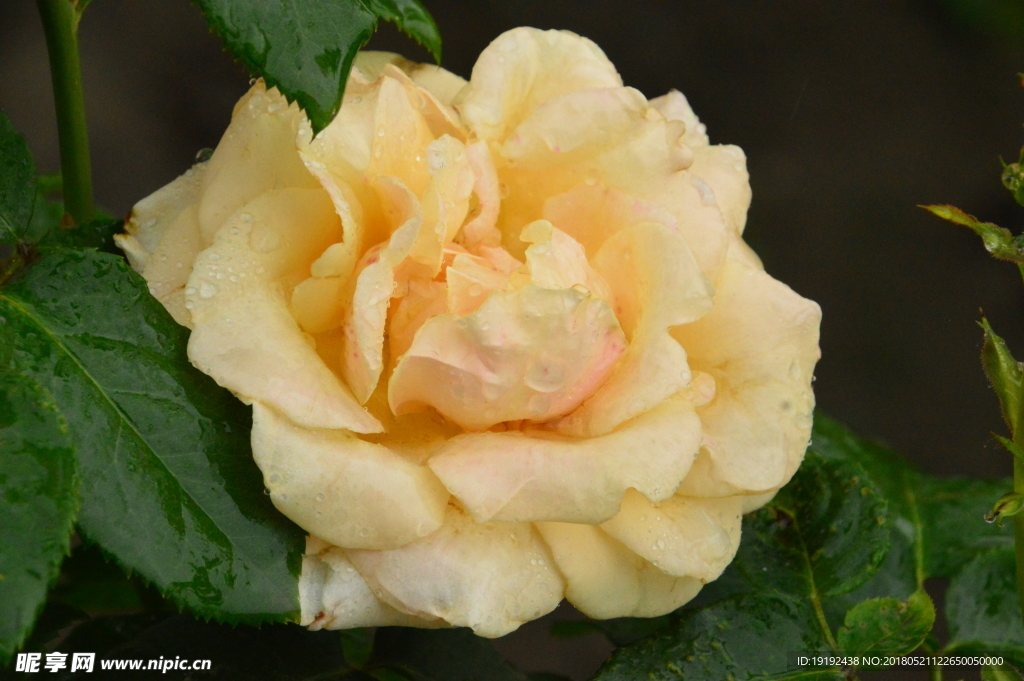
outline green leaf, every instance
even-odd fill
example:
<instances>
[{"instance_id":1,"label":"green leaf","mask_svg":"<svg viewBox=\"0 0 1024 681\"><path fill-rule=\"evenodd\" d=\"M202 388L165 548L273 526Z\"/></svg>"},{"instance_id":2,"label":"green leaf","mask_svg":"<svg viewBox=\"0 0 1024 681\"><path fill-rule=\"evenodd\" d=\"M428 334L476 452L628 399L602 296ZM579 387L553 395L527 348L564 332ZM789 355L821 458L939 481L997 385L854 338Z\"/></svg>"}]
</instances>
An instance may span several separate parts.
<instances>
[{"instance_id":1,"label":"green leaf","mask_svg":"<svg viewBox=\"0 0 1024 681\"><path fill-rule=\"evenodd\" d=\"M986 249L990 254L999 259L1024 265L1024 240L1020 237L1015 237L1007 230L992 223L982 222L976 218L951 205L926 205L920 206L937 216L944 219L970 228L981 238Z\"/></svg>"},{"instance_id":2,"label":"green leaf","mask_svg":"<svg viewBox=\"0 0 1024 681\"><path fill-rule=\"evenodd\" d=\"M35 170L33 161L24 137L15 131L9 119L4 113L0 111L0 243L12 243L21 238L31 216L35 191Z\"/></svg>"},{"instance_id":3,"label":"green leaf","mask_svg":"<svg viewBox=\"0 0 1024 681\"><path fill-rule=\"evenodd\" d=\"M789 668L787 652L831 652L808 601L780 593L765 593L738 596L697 611L686 613L678 623L662 634L617 650L599 672L593 681L635 681L639 679L662 681L685 679L689 681L719 681L730 678L748 680L760 679L814 681L840 681L848 678L837 668L816 669Z\"/></svg>"},{"instance_id":4,"label":"green leaf","mask_svg":"<svg viewBox=\"0 0 1024 681\"><path fill-rule=\"evenodd\" d=\"M376 29L378 18L395 22L399 28L428 48L438 58L440 54L440 38L433 20L417 0L267 0L260 2L232 0L196 0L207 20L232 54L246 66L252 75L263 77L269 86L277 87L289 101L297 101L310 119L314 132L321 130L332 120L340 107L347 78L355 55Z\"/></svg>"},{"instance_id":5,"label":"green leaf","mask_svg":"<svg viewBox=\"0 0 1024 681\"><path fill-rule=\"evenodd\" d=\"M1020 512L1024 506L1024 494L1013 492L1009 492L998 499L994 505L991 511L984 516L984 520L989 523L996 522L1001 527L1004 518L1013 516Z\"/></svg>"},{"instance_id":6,"label":"green leaf","mask_svg":"<svg viewBox=\"0 0 1024 681\"><path fill-rule=\"evenodd\" d=\"M982 681L1024 681L1024 677L1014 668L1008 665L995 666L987 665L982 668L981 675Z\"/></svg>"},{"instance_id":7,"label":"green leaf","mask_svg":"<svg viewBox=\"0 0 1024 681\"><path fill-rule=\"evenodd\" d=\"M1009 662L1018 665L1024 664L1024 626L1021 619L1021 607L1017 593L1014 552L1012 548L1000 548L978 555L951 580L946 596L945 612L951 638L946 647L946 653L996 653L1004 655Z\"/></svg>"},{"instance_id":8,"label":"green leaf","mask_svg":"<svg viewBox=\"0 0 1024 681\"><path fill-rule=\"evenodd\" d=\"M44 256L19 279L0 291L0 335L0 362L6 358L49 390L66 419L78 449L82 503L79 522L83 533L178 604L199 614L229 621L289 620L298 608L297 580L303 547L303 532L278 513L263 493L262 477L251 458L249 409L188 363L185 352L188 331L177 325L147 290L145 282L119 258L94 251L69 251Z\"/></svg>"},{"instance_id":9,"label":"green leaf","mask_svg":"<svg viewBox=\"0 0 1024 681\"><path fill-rule=\"evenodd\" d=\"M363 0L370 10L376 14L379 18L393 23L408 36L413 39L430 52L435 61L440 63L442 54L441 36L434 19L418 0Z\"/></svg>"},{"instance_id":10,"label":"green leaf","mask_svg":"<svg viewBox=\"0 0 1024 681\"><path fill-rule=\"evenodd\" d=\"M488 640L477 637L469 629L435 630L389 627L377 629L373 658L373 665L399 669L416 681L524 681L524 677L505 662L501 656Z\"/></svg>"},{"instance_id":11,"label":"green leaf","mask_svg":"<svg viewBox=\"0 0 1024 681\"><path fill-rule=\"evenodd\" d=\"M78 504L75 458L66 425L49 394L29 377L9 371L0 364L0 520L0 666L4 665L25 639L45 601L48 588L57 575L60 564L69 549L69 540Z\"/></svg>"},{"instance_id":12,"label":"green leaf","mask_svg":"<svg viewBox=\"0 0 1024 681\"><path fill-rule=\"evenodd\" d=\"M116 247L113 236L123 232L123 220L98 219L70 229L55 229L47 232L38 245L38 249L44 253L67 249L95 249L101 252L119 256L123 253Z\"/></svg>"},{"instance_id":13,"label":"green leaf","mask_svg":"<svg viewBox=\"0 0 1024 681\"><path fill-rule=\"evenodd\" d=\"M923 479L920 490L925 572L928 577L950 578L977 555L994 547L1009 547L1013 545L1013 531L1011 526L1002 527L984 522L984 516L991 508L993 501L1012 489L1012 480L975 480L955 478L938 479L929 477Z\"/></svg>"},{"instance_id":14,"label":"green leaf","mask_svg":"<svg viewBox=\"0 0 1024 681\"><path fill-rule=\"evenodd\" d=\"M987 320L983 316L980 325L984 331L984 342L982 352L982 362L985 372L999 399L1004 418L1012 434L1016 434L1021 414L1022 402L1022 388L1024 388L1024 373L1021 366L1013 357L1002 338L993 332Z\"/></svg>"},{"instance_id":15,"label":"green leaf","mask_svg":"<svg viewBox=\"0 0 1024 681\"><path fill-rule=\"evenodd\" d=\"M826 460L813 451L809 451L799 472L768 506L749 516L743 527L743 539L736 560L738 568L745 578L758 589L777 589L798 597L823 600L849 592L864 584L882 565L890 546L890 530L886 501L863 467L853 460Z\"/></svg>"},{"instance_id":16,"label":"green leaf","mask_svg":"<svg viewBox=\"0 0 1024 681\"><path fill-rule=\"evenodd\" d=\"M933 627L936 615L934 605L924 589L916 591L905 603L893 598L877 598L861 602L846 614L844 626L838 631L837 638L840 650L852 654L869 653L883 655L894 655L910 653L920 645Z\"/></svg>"}]
</instances>

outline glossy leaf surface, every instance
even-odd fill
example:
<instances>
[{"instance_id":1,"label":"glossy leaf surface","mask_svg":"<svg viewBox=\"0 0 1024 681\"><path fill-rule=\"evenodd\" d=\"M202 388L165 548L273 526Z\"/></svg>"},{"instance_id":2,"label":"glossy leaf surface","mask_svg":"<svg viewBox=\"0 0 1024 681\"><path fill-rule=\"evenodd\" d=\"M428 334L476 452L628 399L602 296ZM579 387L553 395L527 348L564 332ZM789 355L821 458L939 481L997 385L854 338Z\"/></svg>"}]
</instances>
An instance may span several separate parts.
<instances>
[{"instance_id":1,"label":"glossy leaf surface","mask_svg":"<svg viewBox=\"0 0 1024 681\"><path fill-rule=\"evenodd\" d=\"M837 638L840 650L852 654L868 653L882 655L894 655L910 653L919 646L931 630L935 621L935 609L930 597L924 590L918 590L904 602L891 598L878 598L862 601L846 614L844 626L838 631Z\"/></svg>"},{"instance_id":2,"label":"glossy leaf surface","mask_svg":"<svg viewBox=\"0 0 1024 681\"><path fill-rule=\"evenodd\" d=\"M1022 623L1020 602L1016 595L1015 558L1013 548L1000 548L975 556L951 581L946 596L946 617L949 625L950 639L946 650L958 653L998 653L1008 657L1006 661L1019 665L1024 664L1024 627Z\"/></svg>"},{"instance_id":3,"label":"glossy leaf surface","mask_svg":"<svg viewBox=\"0 0 1024 681\"><path fill-rule=\"evenodd\" d=\"M62 560L67 553L78 502L75 458L67 427L51 396L29 377L11 372L0 365L0 665L4 664L27 636L46 599L47 591L57 574ZM7 342L3 320L0 316L0 343Z\"/></svg>"},{"instance_id":4,"label":"glossy leaf surface","mask_svg":"<svg viewBox=\"0 0 1024 681\"><path fill-rule=\"evenodd\" d=\"M982 350L982 363L986 374L999 399L1004 419L1014 435L1017 431L1021 415L1022 401L1022 380L1024 376L1021 366L1013 357L1004 340L993 331L987 320L983 318L980 324L984 332L984 342Z\"/></svg>"},{"instance_id":5,"label":"glossy leaf surface","mask_svg":"<svg viewBox=\"0 0 1024 681\"><path fill-rule=\"evenodd\" d=\"M240 2L236 0L196 0L206 18L231 53L245 65L252 75L264 78L269 86L277 87L290 101L297 101L306 112L316 132L331 121L339 109L345 85L355 54L368 40L376 28L378 19L390 20L440 58L440 38L433 20L417 0L267 0L263 2Z\"/></svg>"},{"instance_id":6,"label":"glossy leaf surface","mask_svg":"<svg viewBox=\"0 0 1024 681\"><path fill-rule=\"evenodd\" d=\"M271 507L249 449L249 409L188 364L185 354L187 334L148 293L144 282L122 259L93 251L68 251L45 256L16 281L0 290L0 316L6 318L4 347L11 364L50 391L68 423L78 453L82 503L79 522L83 532L125 566L159 587L167 596L196 613L232 621L288 620L297 609L297 580L304 534Z\"/></svg>"},{"instance_id":7,"label":"glossy leaf surface","mask_svg":"<svg viewBox=\"0 0 1024 681\"><path fill-rule=\"evenodd\" d=\"M765 679L815 681L841 681L847 677L838 669L790 669L786 651L829 652L829 647L816 621L815 615L807 600L779 593L738 596L684 615L677 624L662 634L618 650L595 678L599 681L633 681L637 679L656 681L680 680Z\"/></svg>"}]
</instances>

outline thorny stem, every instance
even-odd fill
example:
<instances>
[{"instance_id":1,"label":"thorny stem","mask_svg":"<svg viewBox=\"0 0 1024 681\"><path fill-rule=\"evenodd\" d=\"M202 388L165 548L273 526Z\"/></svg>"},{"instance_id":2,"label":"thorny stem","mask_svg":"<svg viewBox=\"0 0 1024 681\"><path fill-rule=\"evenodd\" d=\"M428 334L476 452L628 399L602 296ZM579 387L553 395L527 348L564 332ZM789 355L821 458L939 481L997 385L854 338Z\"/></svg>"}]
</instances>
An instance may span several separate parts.
<instances>
[{"instance_id":1,"label":"thorny stem","mask_svg":"<svg viewBox=\"0 0 1024 681\"><path fill-rule=\"evenodd\" d=\"M65 208L77 224L82 224L93 220L95 209L93 202L91 168L78 45L77 31L82 9L88 0L37 0L47 44L57 118Z\"/></svg>"}]
</instances>

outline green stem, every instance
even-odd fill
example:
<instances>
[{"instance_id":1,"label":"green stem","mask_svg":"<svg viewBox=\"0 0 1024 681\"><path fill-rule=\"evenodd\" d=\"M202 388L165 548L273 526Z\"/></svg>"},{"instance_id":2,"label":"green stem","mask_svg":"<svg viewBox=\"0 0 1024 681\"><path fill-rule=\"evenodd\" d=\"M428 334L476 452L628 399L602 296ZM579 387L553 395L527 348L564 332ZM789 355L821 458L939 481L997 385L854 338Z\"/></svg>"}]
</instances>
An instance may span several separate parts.
<instances>
[{"instance_id":1,"label":"green stem","mask_svg":"<svg viewBox=\"0 0 1024 681\"><path fill-rule=\"evenodd\" d=\"M77 34L80 13L78 0L37 0L47 42L57 119L63 181L63 192L66 210L79 225L93 220L95 211L93 202L91 170Z\"/></svg>"}]
</instances>

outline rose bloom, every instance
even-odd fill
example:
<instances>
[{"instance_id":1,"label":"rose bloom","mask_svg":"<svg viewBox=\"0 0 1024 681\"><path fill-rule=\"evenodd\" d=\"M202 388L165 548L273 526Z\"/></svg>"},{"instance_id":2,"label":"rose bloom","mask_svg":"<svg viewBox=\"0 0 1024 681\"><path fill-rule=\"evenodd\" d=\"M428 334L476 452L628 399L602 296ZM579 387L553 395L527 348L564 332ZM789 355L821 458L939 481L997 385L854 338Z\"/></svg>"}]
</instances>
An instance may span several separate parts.
<instances>
[{"instance_id":1,"label":"rose bloom","mask_svg":"<svg viewBox=\"0 0 1024 681\"><path fill-rule=\"evenodd\" d=\"M795 473L808 443L813 405L811 381L818 350L819 307L769 276L741 238L751 194L742 150L709 143L705 129L678 91L650 101L623 82L597 45L570 32L519 28L501 35L481 55L468 82L436 66L415 64L392 54L365 52L357 57L338 116L316 137L300 109L258 81L236 106L231 124L211 158L136 205L119 244L176 320L192 329L188 350L191 362L253 407L252 451L275 506L309 533L300 582L301 623L315 629L381 625L468 626L481 636L498 637L554 609L564 597L591 618L658 616L678 608L723 571L737 551L742 513L761 507Z\"/></svg>"}]
</instances>

